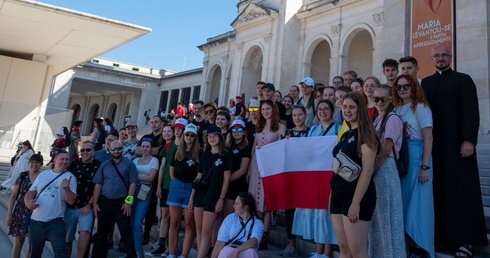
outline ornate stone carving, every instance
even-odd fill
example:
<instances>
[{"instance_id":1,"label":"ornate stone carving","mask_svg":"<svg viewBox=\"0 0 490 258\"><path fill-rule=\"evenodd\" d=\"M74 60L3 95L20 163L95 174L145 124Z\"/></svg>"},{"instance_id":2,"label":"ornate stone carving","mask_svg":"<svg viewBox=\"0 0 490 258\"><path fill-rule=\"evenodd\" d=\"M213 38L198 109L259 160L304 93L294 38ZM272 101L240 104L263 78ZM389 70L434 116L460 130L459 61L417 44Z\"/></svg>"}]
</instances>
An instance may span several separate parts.
<instances>
[{"instance_id":1,"label":"ornate stone carving","mask_svg":"<svg viewBox=\"0 0 490 258\"><path fill-rule=\"evenodd\" d=\"M333 34L335 36L339 36L342 26L341 24L337 24L339 25L331 26L332 35Z\"/></svg>"},{"instance_id":2,"label":"ornate stone carving","mask_svg":"<svg viewBox=\"0 0 490 258\"><path fill-rule=\"evenodd\" d=\"M373 15L372 14L374 22L376 26L381 26L383 23L383 12L380 12L382 13L378 13Z\"/></svg>"},{"instance_id":3,"label":"ornate stone carving","mask_svg":"<svg viewBox=\"0 0 490 258\"><path fill-rule=\"evenodd\" d=\"M264 40L267 44L268 43L271 41L272 37L272 33L269 33L264 36Z\"/></svg>"},{"instance_id":4,"label":"ornate stone carving","mask_svg":"<svg viewBox=\"0 0 490 258\"><path fill-rule=\"evenodd\" d=\"M266 14L265 12L261 12L254 10L244 15L240 20L240 22L247 22L258 18Z\"/></svg>"}]
</instances>

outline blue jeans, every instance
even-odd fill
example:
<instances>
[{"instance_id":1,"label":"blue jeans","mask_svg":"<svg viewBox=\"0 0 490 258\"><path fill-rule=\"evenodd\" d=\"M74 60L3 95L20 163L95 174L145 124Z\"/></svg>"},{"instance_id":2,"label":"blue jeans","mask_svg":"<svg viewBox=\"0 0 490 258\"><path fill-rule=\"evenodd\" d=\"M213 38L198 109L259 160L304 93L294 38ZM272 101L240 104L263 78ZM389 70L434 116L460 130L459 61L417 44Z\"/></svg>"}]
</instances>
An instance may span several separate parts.
<instances>
[{"instance_id":1,"label":"blue jeans","mask_svg":"<svg viewBox=\"0 0 490 258\"><path fill-rule=\"evenodd\" d=\"M63 218L57 218L47 222L44 222L33 220L30 221L29 231L29 239L31 246L31 258L41 258L44 247L46 241L50 241L52 248L56 258L68 258L69 256L66 249L65 236L65 226Z\"/></svg>"},{"instance_id":2,"label":"blue jeans","mask_svg":"<svg viewBox=\"0 0 490 258\"><path fill-rule=\"evenodd\" d=\"M143 240L143 221L149 208L150 203L151 199L151 190L147 195L145 200L141 200L136 197L133 205L132 222L135 248L137 253L142 252ZM140 188L140 186L138 186L134 195L137 196Z\"/></svg>"}]
</instances>

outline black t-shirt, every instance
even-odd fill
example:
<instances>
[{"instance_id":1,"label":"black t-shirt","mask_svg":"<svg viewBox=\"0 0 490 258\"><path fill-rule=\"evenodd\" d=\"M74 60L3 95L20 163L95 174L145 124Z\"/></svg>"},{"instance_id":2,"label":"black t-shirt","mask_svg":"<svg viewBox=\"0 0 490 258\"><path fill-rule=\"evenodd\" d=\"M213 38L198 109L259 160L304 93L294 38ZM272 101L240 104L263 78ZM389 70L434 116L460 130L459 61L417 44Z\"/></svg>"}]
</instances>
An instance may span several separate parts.
<instances>
[{"instance_id":1,"label":"black t-shirt","mask_svg":"<svg viewBox=\"0 0 490 258\"><path fill-rule=\"evenodd\" d=\"M283 139L287 137L285 136L289 135L290 138L299 137L307 137L309 132L310 128L307 127L305 130L298 131L291 129L286 130L281 136L280 138Z\"/></svg>"},{"instance_id":2,"label":"black t-shirt","mask_svg":"<svg viewBox=\"0 0 490 258\"><path fill-rule=\"evenodd\" d=\"M81 159L71 163L67 170L71 172L75 177L77 181L77 198L73 206L67 203L67 207L72 208L81 208L85 206L89 203L90 198L92 197L95 184L92 182L93 178L102 163L94 158L90 163L84 163Z\"/></svg>"},{"instance_id":3,"label":"black t-shirt","mask_svg":"<svg viewBox=\"0 0 490 258\"><path fill-rule=\"evenodd\" d=\"M251 148L253 145L255 137L256 131L256 127L250 119L250 121L246 121L247 119L242 120L245 122L245 126L247 130L248 134L247 133L248 146Z\"/></svg>"},{"instance_id":4,"label":"black t-shirt","mask_svg":"<svg viewBox=\"0 0 490 258\"><path fill-rule=\"evenodd\" d=\"M170 166L175 167L174 176L174 178L186 183L190 183L194 181L197 175L197 172L198 162L195 161L186 157L185 159L181 161L175 160L175 151L174 154L171 159L170 164Z\"/></svg>"},{"instance_id":5,"label":"black t-shirt","mask_svg":"<svg viewBox=\"0 0 490 258\"><path fill-rule=\"evenodd\" d=\"M203 204L209 206L214 206L220 197L222 187L224 178L224 172L228 170L231 171L232 169L232 158L231 154L227 152L225 155L221 156L218 154L213 154L210 152L204 152L202 156L198 165L198 171L204 175L200 178L206 182L206 186L205 190L201 191L197 191L195 194L195 201Z\"/></svg>"},{"instance_id":6,"label":"black t-shirt","mask_svg":"<svg viewBox=\"0 0 490 258\"><path fill-rule=\"evenodd\" d=\"M159 147L160 145L159 139L162 137L162 133L157 134L159 135L154 135L153 133L149 133L151 134L144 135L140 140L138 144L139 148L141 145L143 140L151 140L152 147Z\"/></svg>"},{"instance_id":7,"label":"black t-shirt","mask_svg":"<svg viewBox=\"0 0 490 258\"><path fill-rule=\"evenodd\" d=\"M207 129L213 125L215 124L210 124L207 120L203 120L205 121L201 123L201 124L198 131L198 137L200 144L201 148L203 148L204 144L203 135L207 133Z\"/></svg>"},{"instance_id":8,"label":"black t-shirt","mask_svg":"<svg viewBox=\"0 0 490 258\"><path fill-rule=\"evenodd\" d=\"M292 116L292 113L288 115L286 115L286 128L289 129L294 128L295 126Z\"/></svg>"},{"instance_id":9,"label":"black t-shirt","mask_svg":"<svg viewBox=\"0 0 490 258\"><path fill-rule=\"evenodd\" d=\"M276 101L276 104L278 108L280 117L280 120L287 120L286 114L286 110L285 106L281 103L282 102Z\"/></svg>"},{"instance_id":10,"label":"black t-shirt","mask_svg":"<svg viewBox=\"0 0 490 258\"><path fill-rule=\"evenodd\" d=\"M240 168L242 162L242 158L251 158L251 146L247 145L242 149L240 149L236 146L232 146L229 150L232 156L232 171L231 169L232 174ZM245 175L235 180L230 182L227 192L225 196L226 199L234 200L240 192L244 192L248 191L248 184L246 180L246 176Z\"/></svg>"},{"instance_id":11,"label":"black t-shirt","mask_svg":"<svg viewBox=\"0 0 490 258\"><path fill-rule=\"evenodd\" d=\"M358 153L357 149L358 137L358 130L357 128L349 131L343 134L339 143L334 147L333 152L333 156L335 157L340 150L350 158L357 164L362 167L362 162L361 158Z\"/></svg>"},{"instance_id":12,"label":"black t-shirt","mask_svg":"<svg viewBox=\"0 0 490 258\"><path fill-rule=\"evenodd\" d=\"M235 111L234 116L239 116L241 113L243 107L244 109L244 106L242 102L238 102L235 107Z\"/></svg>"},{"instance_id":13,"label":"black t-shirt","mask_svg":"<svg viewBox=\"0 0 490 258\"><path fill-rule=\"evenodd\" d=\"M191 123L195 125L197 126L195 127L198 127L198 130L201 126L205 121L206 120L203 120L199 122L194 119Z\"/></svg>"}]
</instances>

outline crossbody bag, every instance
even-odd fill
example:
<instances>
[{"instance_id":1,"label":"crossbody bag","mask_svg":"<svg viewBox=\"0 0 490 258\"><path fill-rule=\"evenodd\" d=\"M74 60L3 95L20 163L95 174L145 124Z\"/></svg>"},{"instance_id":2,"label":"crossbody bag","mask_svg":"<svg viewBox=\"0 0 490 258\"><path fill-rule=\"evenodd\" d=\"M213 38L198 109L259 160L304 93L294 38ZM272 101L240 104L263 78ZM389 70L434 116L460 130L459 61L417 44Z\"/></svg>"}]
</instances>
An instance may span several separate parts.
<instances>
[{"instance_id":1,"label":"crossbody bag","mask_svg":"<svg viewBox=\"0 0 490 258\"><path fill-rule=\"evenodd\" d=\"M44 186L38 194L36 194L35 199L37 199L46 188L52 183L56 180L62 175L68 171L66 170L64 171L58 175L48 183L48 184ZM26 231L27 233L31 218L32 212L25 216L24 221L24 228Z\"/></svg>"}]
</instances>

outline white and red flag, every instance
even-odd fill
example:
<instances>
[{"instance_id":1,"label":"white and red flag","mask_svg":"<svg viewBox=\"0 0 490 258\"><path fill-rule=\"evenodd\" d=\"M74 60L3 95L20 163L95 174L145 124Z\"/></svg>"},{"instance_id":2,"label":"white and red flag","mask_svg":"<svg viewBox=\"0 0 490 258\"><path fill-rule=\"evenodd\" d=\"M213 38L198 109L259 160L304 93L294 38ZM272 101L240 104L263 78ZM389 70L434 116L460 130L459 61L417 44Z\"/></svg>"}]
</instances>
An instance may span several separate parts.
<instances>
[{"instance_id":1,"label":"white and red flag","mask_svg":"<svg viewBox=\"0 0 490 258\"><path fill-rule=\"evenodd\" d=\"M333 160L332 151L337 143L337 136L321 136L317 137L300 137L277 141L266 145L255 151L258 166L263 182L266 210L280 210L294 208L321 209L328 209L331 190L330 181L333 175L332 166Z\"/></svg>"}]
</instances>

